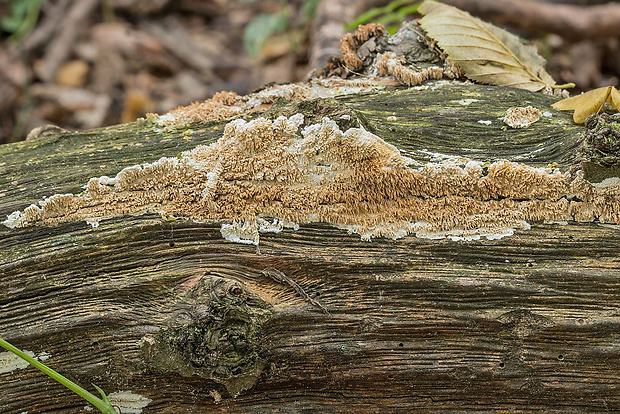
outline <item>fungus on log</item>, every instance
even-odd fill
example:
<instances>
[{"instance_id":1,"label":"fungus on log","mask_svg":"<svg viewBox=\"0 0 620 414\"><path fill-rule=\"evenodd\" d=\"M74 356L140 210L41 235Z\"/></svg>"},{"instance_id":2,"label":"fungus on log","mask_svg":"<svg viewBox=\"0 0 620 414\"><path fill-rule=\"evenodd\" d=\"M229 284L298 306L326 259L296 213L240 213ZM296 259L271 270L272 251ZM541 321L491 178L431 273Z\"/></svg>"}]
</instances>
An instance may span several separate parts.
<instances>
[{"instance_id":1,"label":"fungus on log","mask_svg":"<svg viewBox=\"0 0 620 414\"><path fill-rule=\"evenodd\" d=\"M193 106L156 118L93 131L52 134L30 141L0 147L0 214L7 217L0 229L0 335L82 385L94 383L116 396L123 411L194 413L210 409L240 412L317 410L321 411L498 410L619 411L618 395L620 266L620 181L618 177L618 117L603 115L577 127L569 115L548 108L555 98L522 90L437 79L406 89L386 80L327 79L296 85L274 86L247 97L221 93L205 106ZM86 403L45 377L0 353L0 406L5 413L80 412ZM503 123L508 109L532 106L543 113L539 120L524 128L511 128Z\"/></svg>"}]
</instances>

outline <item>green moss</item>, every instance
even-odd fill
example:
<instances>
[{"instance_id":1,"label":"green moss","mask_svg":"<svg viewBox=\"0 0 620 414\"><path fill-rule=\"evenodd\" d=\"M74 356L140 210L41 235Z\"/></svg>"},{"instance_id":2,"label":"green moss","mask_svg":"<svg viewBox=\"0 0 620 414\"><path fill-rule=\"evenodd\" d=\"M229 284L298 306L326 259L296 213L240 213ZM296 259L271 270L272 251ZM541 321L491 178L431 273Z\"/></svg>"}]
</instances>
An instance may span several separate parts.
<instances>
[{"instance_id":1,"label":"green moss","mask_svg":"<svg viewBox=\"0 0 620 414\"><path fill-rule=\"evenodd\" d=\"M236 396L242 391L251 387L263 370L265 363L259 354L261 339L261 325L271 316L272 310L268 304L237 282L214 276L205 276L179 304L175 315L168 322L168 326L163 328L153 337L145 339L142 351L143 356L151 367L162 372L173 372L185 376L198 376L215 381L224 385L232 396Z\"/></svg>"},{"instance_id":2,"label":"green moss","mask_svg":"<svg viewBox=\"0 0 620 414\"><path fill-rule=\"evenodd\" d=\"M587 130L587 132L579 151L582 158L583 159L581 165L587 179L592 182L599 182L611 177L620 177L620 114L611 115L606 113L589 115L584 124Z\"/></svg>"},{"instance_id":3,"label":"green moss","mask_svg":"<svg viewBox=\"0 0 620 414\"><path fill-rule=\"evenodd\" d=\"M582 153L589 161L596 162L605 166L613 166L620 163L620 114L611 115L604 113L598 115L592 115L586 120L585 125L588 130L582 148Z\"/></svg>"},{"instance_id":4,"label":"green moss","mask_svg":"<svg viewBox=\"0 0 620 414\"><path fill-rule=\"evenodd\" d=\"M209 144L222 136L225 122L220 122L220 129L207 128L203 131L197 130L190 140L186 140L180 132L163 132L162 127L147 121L138 121L133 123L80 132L66 132L42 137L29 141L0 146L0 189L6 198L0 200L0 216L4 217L12 212L37 201L44 195L68 193L79 194L90 178L105 175L114 177L122 168L132 165L155 161L163 156L174 156L179 152L191 149L200 144ZM24 192L23 188L33 188L33 183L38 183L35 191Z\"/></svg>"},{"instance_id":5,"label":"green moss","mask_svg":"<svg viewBox=\"0 0 620 414\"><path fill-rule=\"evenodd\" d=\"M428 162L432 157L422 150L458 157L465 157L484 162L505 159L534 166L545 166L551 162L557 162L562 169L567 169L579 161L575 151L582 139L583 127L574 124L569 114L549 109L555 98L545 95L521 90L457 82L435 81L427 82L420 88L399 89L386 93L362 94L354 96L344 96L337 99L355 111L359 118L363 117L365 127L389 143L396 145L404 154L420 162ZM521 107L529 105L550 113L551 117L545 117L528 128L519 129L507 128L501 119L510 107ZM491 125L480 124L479 120L491 120ZM477 100L465 104L462 99L474 98ZM387 119L392 116L396 117L395 122Z\"/></svg>"}]
</instances>

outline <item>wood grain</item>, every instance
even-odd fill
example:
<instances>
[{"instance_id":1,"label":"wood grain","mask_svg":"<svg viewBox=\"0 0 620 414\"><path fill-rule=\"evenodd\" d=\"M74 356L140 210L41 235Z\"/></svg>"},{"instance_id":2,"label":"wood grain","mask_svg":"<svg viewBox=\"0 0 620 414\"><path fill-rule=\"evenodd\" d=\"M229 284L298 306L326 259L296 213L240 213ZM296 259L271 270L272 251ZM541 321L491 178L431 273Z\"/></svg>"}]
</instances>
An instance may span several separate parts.
<instances>
[{"instance_id":1,"label":"wood grain","mask_svg":"<svg viewBox=\"0 0 620 414\"><path fill-rule=\"evenodd\" d=\"M218 223L195 223L187 220L165 221L155 214L103 220L96 230L82 222L21 229L0 228L0 335L22 349L52 354L45 363L86 387L92 382L109 392L128 390L153 399L143 413L246 412L401 412L442 410L448 412L612 412L620 410L620 312L620 227L591 224L552 225L535 222L531 229L500 240L459 242L408 237L399 240L373 239L372 243L323 223L261 235L260 248L228 242L221 237ZM518 103L543 105L552 99L522 91L508 91L494 102L495 112L484 112L473 103L462 111L465 90L489 101L500 88L452 85L449 92L399 90L338 101L357 113L366 125L421 161L430 158L418 149L485 159L524 157L541 147L526 160L535 166L557 161L565 169L577 160L574 151L583 129L571 127L570 115L556 112L548 123L539 122L530 130L504 130L495 120L488 130L474 127L480 117L495 119L504 107ZM183 129L158 133L150 123L121 126L0 147L0 214L7 214L52 193L78 192L90 176L112 175L126 165L155 160L218 138L222 124L192 126L191 141L183 139ZM223 320L214 348L217 355L239 355L244 361L221 360L223 374L210 374L211 364L194 367L196 375L175 373L145 351L144 338L167 332L184 332L192 323L201 326ZM86 403L31 367L0 375L0 405L2 413L81 413ZM311 298L330 312L325 313L290 286L265 277L264 270L272 268L294 281ZM397 122L386 121L385 113L396 113ZM433 95L439 102L434 107L426 103ZM245 375L256 367L257 378ZM240 386L239 377L251 378ZM214 390L223 398L216 403ZM502 144L490 142L496 135Z\"/></svg>"}]
</instances>

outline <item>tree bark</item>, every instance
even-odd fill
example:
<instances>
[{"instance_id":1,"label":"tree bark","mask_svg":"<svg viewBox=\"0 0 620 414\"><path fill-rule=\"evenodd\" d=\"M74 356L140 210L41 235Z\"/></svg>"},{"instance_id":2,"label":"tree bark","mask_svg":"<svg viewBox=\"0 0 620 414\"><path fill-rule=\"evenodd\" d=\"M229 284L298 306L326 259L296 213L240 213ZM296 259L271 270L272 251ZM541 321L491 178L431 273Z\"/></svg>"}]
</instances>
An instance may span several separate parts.
<instances>
[{"instance_id":1,"label":"tree bark","mask_svg":"<svg viewBox=\"0 0 620 414\"><path fill-rule=\"evenodd\" d=\"M619 226L570 222L564 225L533 222L532 228L498 240L457 241L407 237L396 240L377 238L369 242L328 224L316 223L261 235L259 247L223 240L219 223L202 223L181 219L168 221L153 213L105 219L96 229L81 222L12 229L0 227L0 336L39 357L50 354L45 363L87 388L93 383L110 393L126 391L151 399L143 413L250 412L401 412L441 410L455 412L612 412L620 410L620 313L620 230ZM425 164L438 153L484 161L504 159L539 167L553 164L564 171L579 165L578 147L585 129L572 123L570 114L548 109L555 99L521 90L444 81L426 83L430 87L392 90L271 107L269 115L305 112L308 117L345 112L408 156ZM111 176L126 166L153 161L219 139L225 120L163 130L146 121L78 133L63 133L0 147L0 213L2 217L52 194L79 193L90 177ZM85 402L31 367L0 373L0 405L2 413L82 412ZM551 114L526 129L510 129L500 120L509 107L531 105ZM591 170L599 179L614 175L606 169ZM128 413L130 403L117 403Z\"/></svg>"}]
</instances>

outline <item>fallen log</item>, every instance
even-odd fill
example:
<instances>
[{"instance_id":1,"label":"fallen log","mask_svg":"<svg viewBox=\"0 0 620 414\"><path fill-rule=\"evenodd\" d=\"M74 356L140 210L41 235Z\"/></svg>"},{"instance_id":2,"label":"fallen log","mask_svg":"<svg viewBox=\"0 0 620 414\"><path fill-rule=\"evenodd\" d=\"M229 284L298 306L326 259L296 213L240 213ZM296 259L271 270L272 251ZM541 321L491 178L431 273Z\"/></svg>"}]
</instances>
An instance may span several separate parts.
<instances>
[{"instance_id":1,"label":"fallen log","mask_svg":"<svg viewBox=\"0 0 620 414\"><path fill-rule=\"evenodd\" d=\"M73 133L50 127L33 131L27 141L0 147L0 261L0 336L82 385L98 384L122 412L191 413L213 410L241 412L284 412L537 411L597 412L619 410L618 341L620 187L617 137L618 115L591 115L585 127L574 124L570 115L549 108L558 98L522 90L457 81L461 73L413 24L408 24L391 40L380 26L370 24L343 38L343 60L331 59L322 74L339 73L343 78L314 78L303 84L269 86L244 98L225 91L204 102L125 125ZM0 405L3 413L81 412L86 403L8 353L0 353Z\"/></svg>"},{"instance_id":2,"label":"fallen log","mask_svg":"<svg viewBox=\"0 0 620 414\"><path fill-rule=\"evenodd\" d=\"M613 411L620 408L617 367L620 357L617 341L620 283L619 226L570 220L561 225L532 220L529 227L502 238L477 235L437 239L409 236L394 239L373 234L371 242L327 222L309 222L263 229L257 243L237 243L224 239L221 221L191 219L137 210L94 221L50 219L16 228L0 227L0 266L3 289L0 294L0 335L16 345L48 359L45 363L82 384L94 383L113 394L122 409L149 401L143 412L195 412L209 409L229 411L405 411L415 409L526 411ZM501 159L542 169L550 165L565 172L580 166L579 147L585 128L574 125L569 115L547 108L556 99L526 91L451 81L435 81L417 89L392 87L372 92L272 106L265 117L302 113L308 126L326 115L341 122L340 128L360 126L398 148L415 165L439 164L446 155L490 164ZM148 163L218 140L229 120L165 128L148 121L77 133L53 132L41 138L0 147L0 213L3 217L53 194L82 194L91 177L113 176L126 166ZM33 369L3 367L0 376L0 405L5 413L79 412L86 403ZM523 130L508 128L501 120L508 108L530 105L550 114ZM258 114L244 114L250 123ZM599 182L607 170L596 171Z\"/></svg>"}]
</instances>

